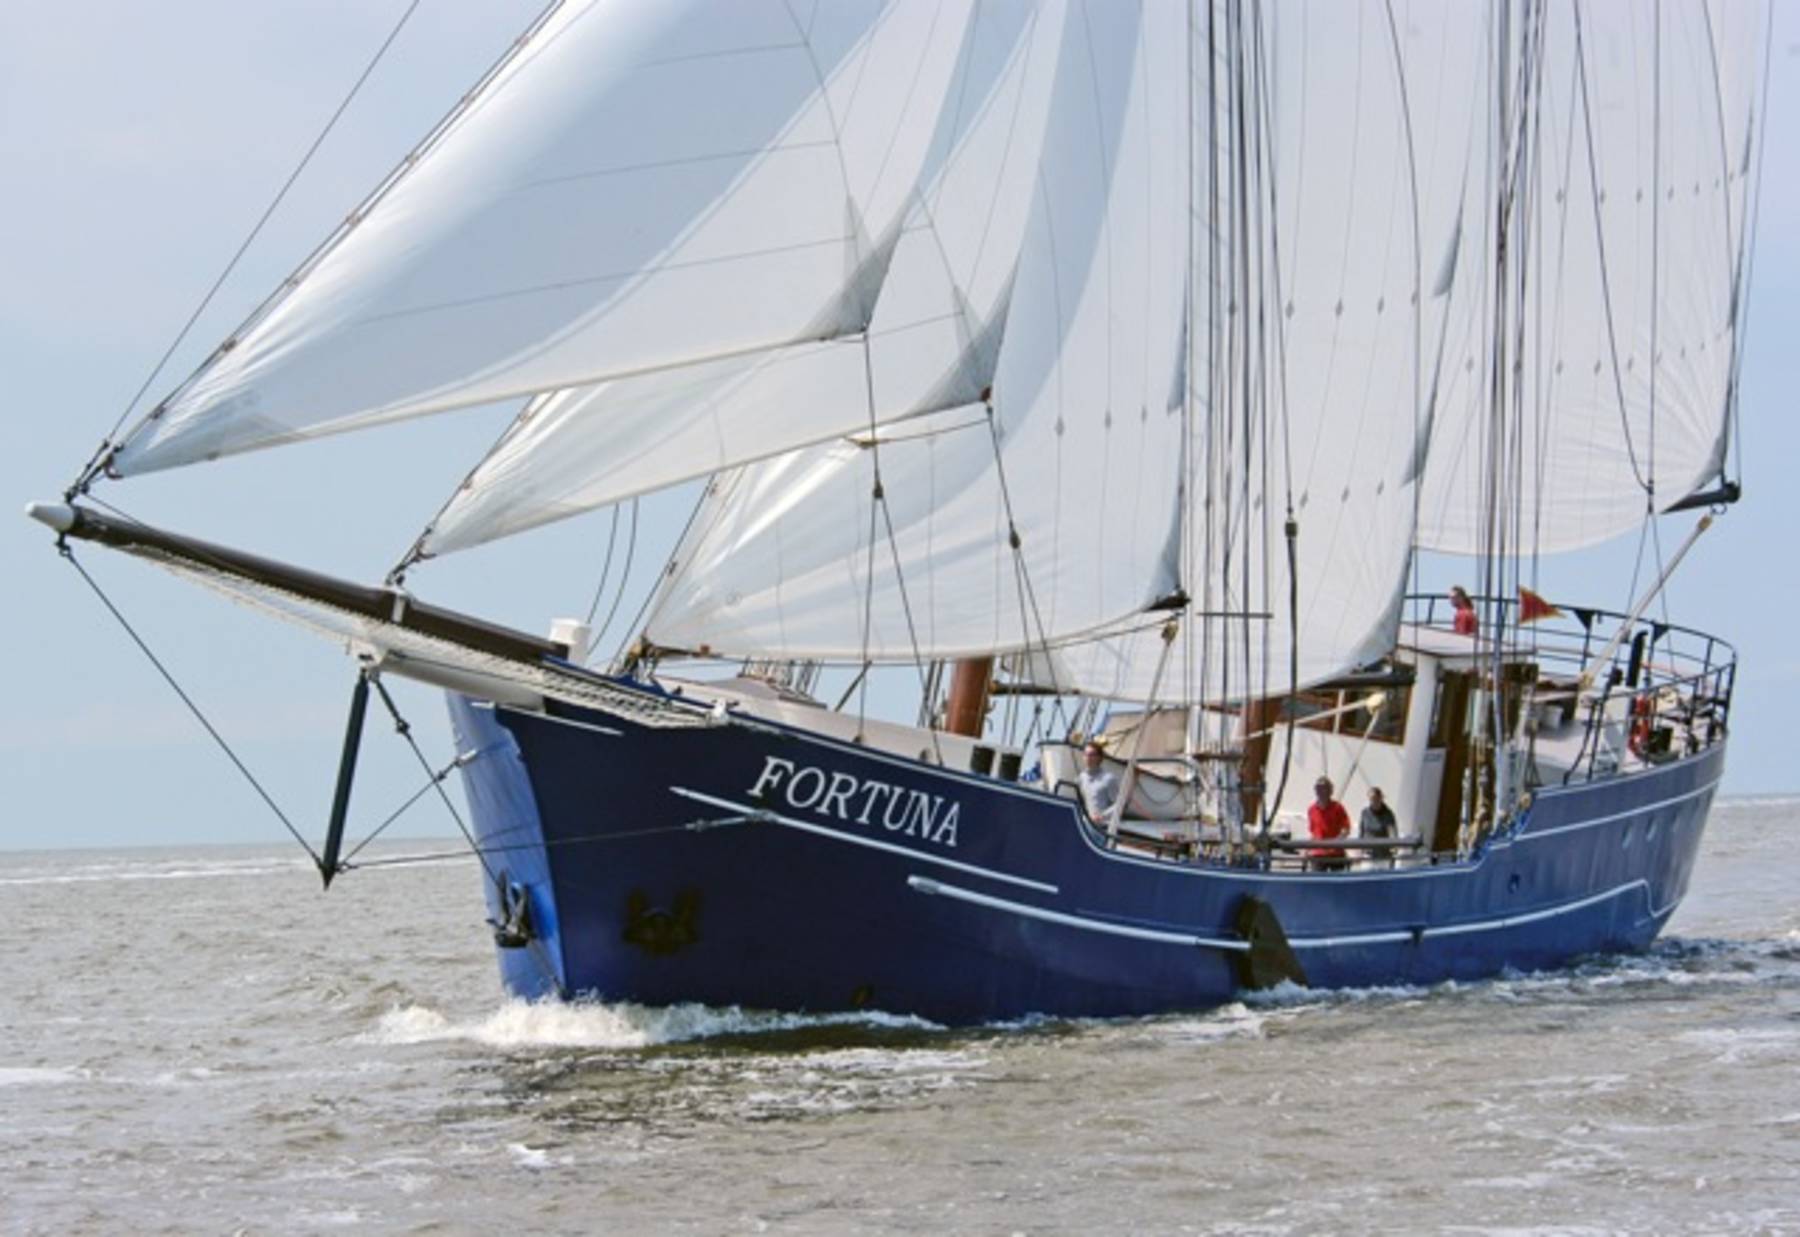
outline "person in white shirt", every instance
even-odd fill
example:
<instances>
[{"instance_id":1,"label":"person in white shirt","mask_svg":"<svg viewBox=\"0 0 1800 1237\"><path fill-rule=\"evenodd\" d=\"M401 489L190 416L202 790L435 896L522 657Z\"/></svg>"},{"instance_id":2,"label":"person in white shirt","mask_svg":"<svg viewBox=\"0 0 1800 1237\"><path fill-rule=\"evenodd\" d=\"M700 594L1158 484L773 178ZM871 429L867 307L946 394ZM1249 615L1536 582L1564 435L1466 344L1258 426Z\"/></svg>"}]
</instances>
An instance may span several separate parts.
<instances>
[{"instance_id":1,"label":"person in white shirt","mask_svg":"<svg viewBox=\"0 0 1800 1237\"><path fill-rule=\"evenodd\" d=\"M1079 777L1079 787L1090 817L1099 823L1110 823L1120 792L1118 776L1105 766L1103 747L1096 741L1089 741L1084 752L1084 767Z\"/></svg>"}]
</instances>

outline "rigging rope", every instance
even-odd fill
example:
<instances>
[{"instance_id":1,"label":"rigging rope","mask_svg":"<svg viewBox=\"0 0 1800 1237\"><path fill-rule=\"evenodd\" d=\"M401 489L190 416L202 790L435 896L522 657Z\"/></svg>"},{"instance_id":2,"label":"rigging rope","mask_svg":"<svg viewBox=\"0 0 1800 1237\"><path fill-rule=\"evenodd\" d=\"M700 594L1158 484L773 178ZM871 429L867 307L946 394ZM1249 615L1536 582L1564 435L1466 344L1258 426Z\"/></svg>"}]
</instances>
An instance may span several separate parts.
<instances>
[{"instance_id":1,"label":"rigging rope","mask_svg":"<svg viewBox=\"0 0 1800 1237\"><path fill-rule=\"evenodd\" d=\"M196 719L317 866L323 861L225 739L103 590L77 559L64 538L59 537L57 543L58 553L71 564Z\"/></svg>"},{"instance_id":2,"label":"rigging rope","mask_svg":"<svg viewBox=\"0 0 1800 1237\"><path fill-rule=\"evenodd\" d=\"M590 627L610 576L612 563L615 550L619 524L619 507L615 502L612 506L606 553L601 574L597 583L592 600L584 618L584 623Z\"/></svg>"},{"instance_id":3,"label":"rigging rope","mask_svg":"<svg viewBox=\"0 0 1800 1237\"><path fill-rule=\"evenodd\" d=\"M501 875L489 864L483 851L442 785L442 778L436 775L411 731L410 723L403 717L381 678L371 675L370 680L394 722L396 731L406 742L421 767L431 780L428 789L434 790L456 824L471 852L477 857L489 881L504 892L505 886ZM533 956L552 988L561 991L562 987L555 967L544 954L541 939L532 934L527 941Z\"/></svg>"},{"instance_id":4,"label":"rigging rope","mask_svg":"<svg viewBox=\"0 0 1800 1237\"><path fill-rule=\"evenodd\" d=\"M1753 135L1756 144L1754 190L1746 188L1747 236L1740 239L1741 276L1734 285L1732 304L1733 350L1727 398L1729 402L1727 413L1737 460L1737 478L1741 484L1743 473L1743 451L1740 394L1740 379L1747 327L1747 290L1751 286L1760 228L1763 154L1766 150L1767 111L1773 38L1774 8L1772 4L1768 8L1763 43L1764 52L1759 106L1752 116L1762 125ZM1749 172L1747 157L1745 173Z\"/></svg>"},{"instance_id":5,"label":"rigging rope","mask_svg":"<svg viewBox=\"0 0 1800 1237\"><path fill-rule=\"evenodd\" d=\"M998 483L1008 527L1008 539L1014 562L1016 582L1015 591L1019 598L1026 652L1031 648L1031 625L1035 621L1038 642L1044 653L1045 667L1054 693L1060 697L1062 690L1056 676L1051 647L1038 605L1022 550L1022 538L1018 532L1005 471L992 401L984 400Z\"/></svg>"},{"instance_id":6,"label":"rigging rope","mask_svg":"<svg viewBox=\"0 0 1800 1237\"><path fill-rule=\"evenodd\" d=\"M1611 370L1627 454L1635 478L1641 487L1648 489L1649 483L1644 468L1639 465L1632 437L1618 353L1617 334L1614 319L1609 268L1606 258L1605 235L1600 212L1600 182L1588 82L1580 5L1575 5L1571 12L1574 24L1575 54L1589 175L1590 199L1592 203L1603 311Z\"/></svg>"},{"instance_id":7,"label":"rigging rope","mask_svg":"<svg viewBox=\"0 0 1800 1237\"><path fill-rule=\"evenodd\" d=\"M715 828L760 822L760 818L751 814L707 820L698 820L621 832L598 833L535 841L492 845L468 850L444 851L376 858L354 865L360 870L433 862L444 862L531 850L550 850L558 847L630 840L679 832L701 832Z\"/></svg>"},{"instance_id":8,"label":"rigging rope","mask_svg":"<svg viewBox=\"0 0 1800 1237\"><path fill-rule=\"evenodd\" d=\"M605 635L609 631L622 603L628 586L638 538L639 498L634 496L632 500L630 525L628 534L626 559L621 573L617 592L602 627L590 636L590 663L593 651L598 650ZM610 566L612 548L609 540L608 562ZM597 587L595 600L597 604L600 591ZM590 607L589 618L590 623L594 611ZM615 505L615 531L617 509Z\"/></svg>"},{"instance_id":9,"label":"rigging rope","mask_svg":"<svg viewBox=\"0 0 1800 1237\"><path fill-rule=\"evenodd\" d=\"M57 538L58 553L69 562L200 724L316 866L323 869L323 860L206 715L96 581L79 562L65 538ZM442 785L450 770L464 763L462 755L441 771L433 770L379 676L370 678L396 725L396 730L406 741L429 778L427 785L410 798L350 853L353 857L428 791L435 790L474 854L480 860L489 879L497 883L499 879ZM561 988L554 968L542 954L541 944L533 937L533 953L553 987ZM379 861L365 861L360 867L377 866ZM347 860L339 864L339 871L347 867Z\"/></svg>"},{"instance_id":10,"label":"rigging rope","mask_svg":"<svg viewBox=\"0 0 1800 1237\"><path fill-rule=\"evenodd\" d=\"M376 839L414 805L452 772L480 753L470 753L466 755L460 755L431 775L430 779L410 796L346 855L338 864L339 870L347 870L353 866L351 860Z\"/></svg>"},{"instance_id":11,"label":"rigging rope","mask_svg":"<svg viewBox=\"0 0 1800 1237\"><path fill-rule=\"evenodd\" d=\"M319 133L157 363L125 406L114 425L79 476L65 493L65 501L86 489L116 449L115 439L134 408L155 381L296 182L416 10L421 0L412 0Z\"/></svg>"}]
</instances>

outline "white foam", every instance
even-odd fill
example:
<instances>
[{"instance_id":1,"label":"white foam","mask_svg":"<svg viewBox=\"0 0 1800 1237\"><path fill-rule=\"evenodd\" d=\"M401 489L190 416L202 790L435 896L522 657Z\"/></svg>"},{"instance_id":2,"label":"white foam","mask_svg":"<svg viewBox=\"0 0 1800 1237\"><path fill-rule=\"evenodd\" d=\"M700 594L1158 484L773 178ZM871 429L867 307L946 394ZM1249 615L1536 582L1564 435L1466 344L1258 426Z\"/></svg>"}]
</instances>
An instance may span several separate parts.
<instances>
[{"instance_id":1,"label":"white foam","mask_svg":"<svg viewBox=\"0 0 1800 1237\"><path fill-rule=\"evenodd\" d=\"M1317 989L1304 987L1289 981L1283 981L1271 988L1243 993L1242 1000L1246 1005L1256 1008L1296 1009L1318 1005L1370 1001L1386 1002L1421 998L1432 989L1409 985L1389 985ZM1448 983L1440 987L1454 991L1454 983Z\"/></svg>"},{"instance_id":2,"label":"white foam","mask_svg":"<svg viewBox=\"0 0 1800 1237\"><path fill-rule=\"evenodd\" d=\"M495 1048L564 1047L612 1049L633 1049L729 1034L755 1034L820 1026L855 1025L871 1027L931 1029L935 1025L918 1019L879 1013L803 1015L746 1011L736 1007L717 1008L694 1004L652 1008L635 1004L567 1003L550 1000L531 1002L514 1000L484 1016L457 1022L428 1007L415 1005L390 1009L367 1038L374 1042L397 1045L461 1040Z\"/></svg>"},{"instance_id":3,"label":"white foam","mask_svg":"<svg viewBox=\"0 0 1800 1237\"><path fill-rule=\"evenodd\" d=\"M86 1076L85 1072L71 1067L0 1067L0 1087L15 1086L56 1085L80 1081Z\"/></svg>"},{"instance_id":4,"label":"white foam","mask_svg":"<svg viewBox=\"0 0 1800 1237\"><path fill-rule=\"evenodd\" d=\"M518 1166L531 1170L541 1170L552 1166L552 1161L547 1149L534 1148L522 1143L508 1143L507 1149Z\"/></svg>"},{"instance_id":5,"label":"white foam","mask_svg":"<svg viewBox=\"0 0 1800 1237\"><path fill-rule=\"evenodd\" d=\"M0 886L10 887L147 881L210 879L275 875L311 870L312 866L307 860L259 858L252 860L195 861L190 859L175 861L139 861L123 863L95 863L72 868L28 868L20 875L0 877Z\"/></svg>"},{"instance_id":6,"label":"white foam","mask_svg":"<svg viewBox=\"0 0 1800 1237\"><path fill-rule=\"evenodd\" d=\"M1800 1040L1800 1032L1783 1028L1718 1028L1683 1032L1678 1037L1681 1041L1717 1051L1715 1062L1719 1064L1735 1064L1751 1058L1791 1054L1795 1042Z\"/></svg>"},{"instance_id":7,"label":"white foam","mask_svg":"<svg viewBox=\"0 0 1800 1237\"><path fill-rule=\"evenodd\" d=\"M1211 1042L1240 1038L1260 1038L1269 1019L1267 1015L1253 1010L1243 1002L1233 1002L1201 1016L1157 1019L1152 1025L1158 1038L1166 1038L1188 1042Z\"/></svg>"},{"instance_id":8,"label":"white foam","mask_svg":"<svg viewBox=\"0 0 1800 1237\"><path fill-rule=\"evenodd\" d=\"M327 1211L304 1211L297 1213L294 1218L303 1222L303 1226L348 1227L360 1225L363 1221L362 1213L354 1207Z\"/></svg>"}]
</instances>

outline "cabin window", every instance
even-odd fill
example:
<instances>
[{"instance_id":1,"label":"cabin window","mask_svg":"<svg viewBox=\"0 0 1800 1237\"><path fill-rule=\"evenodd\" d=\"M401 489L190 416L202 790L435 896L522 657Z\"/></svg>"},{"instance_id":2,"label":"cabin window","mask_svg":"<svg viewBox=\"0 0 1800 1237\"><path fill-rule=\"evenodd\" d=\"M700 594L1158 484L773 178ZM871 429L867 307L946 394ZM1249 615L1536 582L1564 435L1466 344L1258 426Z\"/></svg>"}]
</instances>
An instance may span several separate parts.
<instances>
[{"instance_id":1,"label":"cabin window","mask_svg":"<svg viewBox=\"0 0 1800 1237\"><path fill-rule=\"evenodd\" d=\"M1411 689L1407 687L1396 687L1385 690L1385 702L1377 715L1361 703L1342 714L1341 733L1360 738L1367 732L1370 742L1403 743ZM1366 701L1369 696L1366 692L1360 698Z\"/></svg>"},{"instance_id":2,"label":"cabin window","mask_svg":"<svg viewBox=\"0 0 1800 1237\"><path fill-rule=\"evenodd\" d=\"M1335 712L1340 705L1339 693L1331 691L1303 691L1283 701L1282 720L1294 722L1304 728L1326 732L1335 732L1340 716Z\"/></svg>"}]
</instances>

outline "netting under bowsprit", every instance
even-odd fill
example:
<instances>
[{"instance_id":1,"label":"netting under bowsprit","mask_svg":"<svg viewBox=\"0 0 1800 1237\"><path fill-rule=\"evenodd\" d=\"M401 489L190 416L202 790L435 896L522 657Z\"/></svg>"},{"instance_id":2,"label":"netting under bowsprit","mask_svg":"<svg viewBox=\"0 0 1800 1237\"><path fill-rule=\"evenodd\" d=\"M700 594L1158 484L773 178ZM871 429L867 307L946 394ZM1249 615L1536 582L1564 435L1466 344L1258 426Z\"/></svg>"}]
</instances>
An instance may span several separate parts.
<instances>
[{"instance_id":1,"label":"netting under bowsprit","mask_svg":"<svg viewBox=\"0 0 1800 1237\"><path fill-rule=\"evenodd\" d=\"M618 685L575 667L503 657L361 613L231 572L151 550L138 549L132 552L232 600L346 646L356 654L370 653L402 675L440 684L451 675L467 679L470 689L478 693L486 680L498 696L534 695L591 708L652 728L695 728L714 724L710 712L694 705Z\"/></svg>"}]
</instances>

